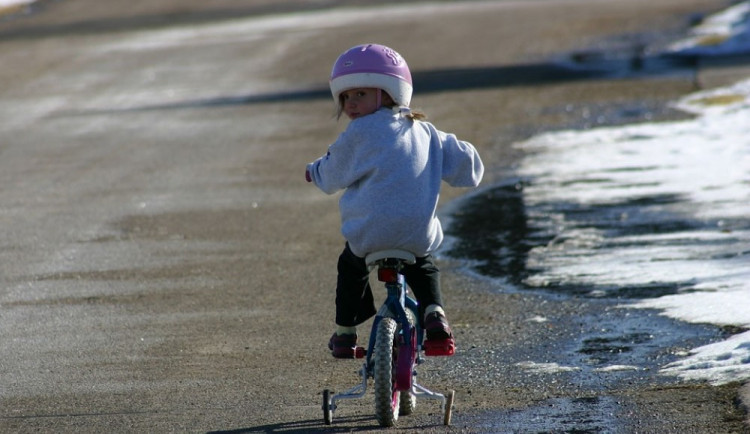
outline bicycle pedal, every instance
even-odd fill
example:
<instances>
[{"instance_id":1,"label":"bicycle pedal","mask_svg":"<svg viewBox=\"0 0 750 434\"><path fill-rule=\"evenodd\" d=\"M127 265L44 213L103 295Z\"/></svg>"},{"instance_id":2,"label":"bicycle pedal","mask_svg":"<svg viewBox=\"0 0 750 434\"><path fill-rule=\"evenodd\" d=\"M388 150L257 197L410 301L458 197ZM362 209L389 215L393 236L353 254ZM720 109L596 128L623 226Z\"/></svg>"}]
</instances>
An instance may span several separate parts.
<instances>
[{"instance_id":1,"label":"bicycle pedal","mask_svg":"<svg viewBox=\"0 0 750 434\"><path fill-rule=\"evenodd\" d=\"M366 353L366 349L360 346L355 347L345 348L339 348L332 352L335 358L342 359L360 359L365 357Z\"/></svg>"},{"instance_id":2,"label":"bicycle pedal","mask_svg":"<svg viewBox=\"0 0 750 434\"><path fill-rule=\"evenodd\" d=\"M455 340L452 338L445 338L447 339L435 340L425 340L423 343L424 352L426 356L450 356L454 355L455 351Z\"/></svg>"}]
</instances>

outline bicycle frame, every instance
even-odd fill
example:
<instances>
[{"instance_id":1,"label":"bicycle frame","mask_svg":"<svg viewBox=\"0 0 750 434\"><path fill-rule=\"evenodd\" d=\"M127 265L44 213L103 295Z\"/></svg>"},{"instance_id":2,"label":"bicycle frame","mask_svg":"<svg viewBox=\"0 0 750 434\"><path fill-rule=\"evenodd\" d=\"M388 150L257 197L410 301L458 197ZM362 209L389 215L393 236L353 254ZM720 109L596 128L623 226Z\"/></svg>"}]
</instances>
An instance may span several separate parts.
<instances>
[{"instance_id":1,"label":"bicycle frame","mask_svg":"<svg viewBox=\"0 0 750 434\"><path fill-rule=\"evenodd\" d=\"M400 272L406 260L397 256L395 258L383 257L376 262L378 269L378 279L384 282L387 293L386 299L376 315L372 327L364 364L359 372L362 382L356 386L344 392L328 398L329 390L324 390L324 403L323 407L326 423L330 423L333 413L337 407L337 401L344 399L354 399L363 397L366 393L368 378L374 378L374 368L373 357L377 331L379 323L386 317L395 318L400 326L400 330L398 348L401 355L407 354L411 357L398 357L395 372L396 376L395 389L418 397L440 400L442 409L445 414L444 424L449 425L453 396L453 390L449 395L447 401L445 395L433 392L413 381L416 375L415 366L425 361L419 352L423 344L424 334L417 318L418 312L418 305L416 301L407 295L407 287L404 276ZM413 312L415 320L413 326L409 321L407 310Z\"/></svg>"},{"instance_id":2,"label":"bicycle frame","mask_svg":"<svg viewBox=\"0 0 750 434\"><path fill-rule=\"evenodd\" d=\"M418 350L422 345L423 333L418 321L412 326L405 310L412 310L415 319L418 314L417 302L407 295L407 287L403 275L397 272L400 264L386 264L378 269L378 278L385 283L387 294L385 301L375 317L367 346L366 363L368 377L372 377L372 357L375 344L375 335L379 324L382 319L388 317L395 318L401 327L399 354L410 354L411 357L400 357L396 371L396 389L402 391L411 389L412 377L412 367L423 361L416 357ZM394 273L380 271L385 269L390 270L393 266Z\"/></svg>"}]
</instances>

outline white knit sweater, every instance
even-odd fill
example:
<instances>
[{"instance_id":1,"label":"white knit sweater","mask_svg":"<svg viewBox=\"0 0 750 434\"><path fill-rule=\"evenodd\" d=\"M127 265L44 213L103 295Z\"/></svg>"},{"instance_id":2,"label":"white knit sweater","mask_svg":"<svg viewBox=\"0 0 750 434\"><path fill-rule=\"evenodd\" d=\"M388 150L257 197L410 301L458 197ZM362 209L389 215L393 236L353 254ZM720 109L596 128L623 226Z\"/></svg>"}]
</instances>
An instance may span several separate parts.
<instances>
[{"instance_id":1,"label":"white knit sweater","mask_svg":"<svg viewBox=\"0 0 750 434\"><path fill-rule=\"evenodd\" d=\"M436 216L436 209L442 180L455 187L476 187L482 179L484 168L476 149L468 142L458 140L455 135L437 130L431 123L411 120L389 109L383 108L374 113L351 121L347 128L329 148L327 154L307 166L310 178L324 193L331 194L345 188L339 202L342 225L342 233L356 255L362 257L372 252L387 249L404 249L420 257L437 250L443 239L442 227Z\"/></svg>"}]
</instances>

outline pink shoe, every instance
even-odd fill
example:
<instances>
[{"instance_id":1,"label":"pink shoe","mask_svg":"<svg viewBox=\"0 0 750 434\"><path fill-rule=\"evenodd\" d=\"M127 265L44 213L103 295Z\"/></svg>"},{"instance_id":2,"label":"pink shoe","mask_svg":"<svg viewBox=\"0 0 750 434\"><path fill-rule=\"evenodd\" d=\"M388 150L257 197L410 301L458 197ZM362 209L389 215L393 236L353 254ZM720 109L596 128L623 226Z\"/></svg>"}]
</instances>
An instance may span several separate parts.
<instances>
[{"instance_id":1,"label":"pink shoe","mask_svg":"<svg viewBox=\"0 0 750 434\"><path fill-rule=\"evenodd\" d=\"M362 358L365 354L365 348L357 346L357 334L346 334L338 335L334 333L329 340L328 347L331 351L334 358L340 358L349 359L354 358Z\"/></svg>"},{"instance_id":2,"label":"pink shoe","mask_svg":"<svg viewBox=\"0 0 750 434\"><path fill-rule=\"evenodd\" d=\"M426 340L422 343L426 356L452 356L455 352L455 341L453 337L452 332L445 316L438 312L433 312L428 314L425 320Z\"/></svg>"},{"instance_id":3,"label":"pink shoe","mask_svg":"<svg viewBox=\"0 0 750 434\"><path fill-rule=\"evenodd\" d=\"M427 340L440 340L452 338L452 331L444 315L438 312L432 312L425 317L424 328L426 332L426 336Z\"/></svg>"}]
</instances>

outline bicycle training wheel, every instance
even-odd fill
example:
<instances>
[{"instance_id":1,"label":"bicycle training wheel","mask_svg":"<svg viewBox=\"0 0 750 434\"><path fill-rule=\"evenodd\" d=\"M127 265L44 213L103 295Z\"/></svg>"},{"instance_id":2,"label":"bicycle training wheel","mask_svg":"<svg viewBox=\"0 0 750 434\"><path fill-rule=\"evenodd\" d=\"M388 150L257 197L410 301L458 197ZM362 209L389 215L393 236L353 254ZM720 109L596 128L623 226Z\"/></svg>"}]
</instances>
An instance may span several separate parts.
<instances>
[{"instance_id":1,"label":"bicycle training wheel","mask_svg":"<svg viewBox=\"0 0 750 434\"><path fill-rule=\"evenodd\" d=\"M373 353L373 363L375 406L376 419L381 426L389 427L394 426L398 418L400 402L400 393L395 387L394 369L397 358L394 346L397 327L397 322L392 318L386 318L381 320L377 328Z\"/></svg>"},{"instance_id":2,"label":"bicycle training wheel","mask_svg":"<svg viewBox=\"0 0 750 434\"><path fill-rule=\"evenodd\" d=\"M455 391L451 389L446 397L444 412L444 425L449 426L451 422L453 403L455 398Z\"/></svg>"},{"instance_id":3,"label":"bicycle training wheel","mask_svg":"<svg viewBox=\"0 0 750 434\"><path fill-rule=\"evenodd\" d=\"M331 392L326 388L323 392L323 401L322 408L324 416L324 423L327 425L331 425L332 421L331 398Z\"/></svg>"}]
</instances>

